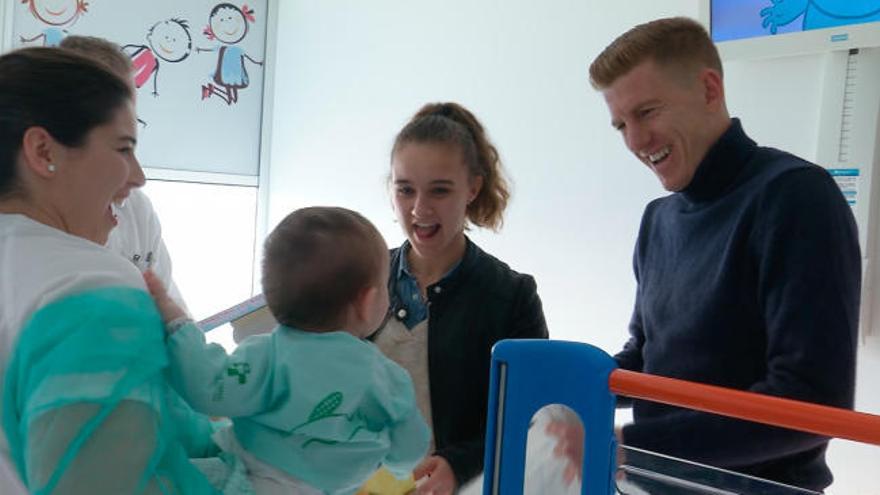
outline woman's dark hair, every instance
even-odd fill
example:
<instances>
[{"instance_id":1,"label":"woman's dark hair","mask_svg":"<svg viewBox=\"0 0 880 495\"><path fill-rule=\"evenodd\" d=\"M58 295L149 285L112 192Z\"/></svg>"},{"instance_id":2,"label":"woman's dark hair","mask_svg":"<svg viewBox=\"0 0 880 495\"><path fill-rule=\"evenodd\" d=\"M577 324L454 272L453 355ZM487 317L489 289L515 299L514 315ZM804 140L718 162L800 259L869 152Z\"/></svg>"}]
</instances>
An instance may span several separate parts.
<instances>
[{"instance_id":1,"label":"woman's dark hair","mask_svg":"<svg viewBox=\"0 0 880 495\"><path fill-rule=\"evenodd\" d=\"M121 77L128 79L132 77L133 66L130 57L124 53L117 44L111 41L98 37L78 35L67 35L58 46L64 49L71 50L76 53L99 61L105 64L108 68Z\"/></svg>"},{"instance_id":2,"label":"woman's dark hair","mask_svg":"<svg viewBox=\"0 0 880 495\"><path fill-rule=\"evenodd\" d=\"M0 57L0 197L16 189L18 182L17 163L26 130L32 127L42 127L56 140L66 146L74 148L82 145L88 133L94 128L111 121L116 111L127 101L132 100L130 85L99 62L65 49L40 47L15 50Z\"/></svg>"},{"instance_id":3,"label":"woman's dark hair","mask_svg":"<svg viewBox=\"0 0 880 495\"><path fill-rule=\"evenodd\" d=\"M482 177L483 184L476 198L468 204L466 212L469 221L475 225L498 230L503 223L503 214L510 197L510 188L504 176L503 169L498 152L489 140L483 127L471 112L457 103L448 102L427 104L421 108L396 136L392 151L392 157L404 146L409 143L432 143L453 145L460 150L470 177Z\"/></svg>"}]
</instances>

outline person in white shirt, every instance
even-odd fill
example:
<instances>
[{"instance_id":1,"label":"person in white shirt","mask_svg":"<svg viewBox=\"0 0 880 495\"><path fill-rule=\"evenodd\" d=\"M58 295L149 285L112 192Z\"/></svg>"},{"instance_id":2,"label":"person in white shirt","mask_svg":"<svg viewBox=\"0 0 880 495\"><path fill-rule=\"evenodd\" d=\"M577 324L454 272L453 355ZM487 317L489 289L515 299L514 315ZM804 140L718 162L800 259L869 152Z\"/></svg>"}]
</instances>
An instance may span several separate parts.
<instances>
[{"instance_id":1,"label":"person in white shirt","mask_svg":"<svg viewBox=\"0 0 880 495\"><path fill-rule=\"evenodd\" d=\"M0 440L1 473L13 471L29 492L74 494L161 493L213 494L216 490L188 459L212 455L211 426L207 418L193 414L168 386L165 370L168 362L160 317L136 267L104 246L119 220L112 210L146 182L134 152L138 137L131 85L99 63L61 48L24 48L0 56L0 274L0 405L3 413ZM4 494L13 493L15 481L1 480Z\"/></svg>"},{"instance_id":2,"label":"person in white shirt","mask_svg":"<svg viewBox=\"0 0 880 495\"><path fill-rule=\"evenodd\" d=\"M134 189L124 203L114 204L114 212L117 216L118 226L111 231L107 244L108 248L120 254L137 266L140 271L151 270L167 288L170 297L187 312L187 307L179 290L172 277L172 264L170 255L162 237L162 228L158 217L147 195L141 189ZM131 60L120 48L117 44L103 38L78 35L69 35L60 43L59 48L67 49L101 62L108 68L126 81L131 81L133 93L135 93Z\"/></svg>"}]
</instances>

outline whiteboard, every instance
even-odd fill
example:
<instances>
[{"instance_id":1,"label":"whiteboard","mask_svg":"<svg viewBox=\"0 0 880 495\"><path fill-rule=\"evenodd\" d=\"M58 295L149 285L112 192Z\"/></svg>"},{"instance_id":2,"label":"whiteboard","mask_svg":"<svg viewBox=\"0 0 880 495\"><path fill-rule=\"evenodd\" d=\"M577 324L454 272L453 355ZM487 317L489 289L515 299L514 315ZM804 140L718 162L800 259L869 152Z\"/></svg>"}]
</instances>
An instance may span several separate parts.
<instances>
[{"instance_id":1,"label":"whiteboard","mask_svg":"<svg viewBox=\"0 0 880 495\"><path fill-rule=\"evenodd\" d=\"M14 2L12 17L12 47L55 45L65 36L72 34L98 36L120 44L135 64L139 126L138 156L143 167L258 176L262 117L268 5L266 0L250 1L246 4L199 0L87 0L25 0Z\"/></svg>"}]
</instances>

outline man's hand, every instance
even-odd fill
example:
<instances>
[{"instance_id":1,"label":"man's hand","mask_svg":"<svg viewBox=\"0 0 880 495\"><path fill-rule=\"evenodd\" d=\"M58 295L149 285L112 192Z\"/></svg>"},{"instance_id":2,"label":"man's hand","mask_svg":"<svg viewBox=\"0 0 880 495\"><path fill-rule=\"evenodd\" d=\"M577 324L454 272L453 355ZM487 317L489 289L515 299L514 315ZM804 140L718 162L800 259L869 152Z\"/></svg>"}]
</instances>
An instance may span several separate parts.
<instances>
[{"instance_id":1,"label":"man's hand","mask_svg":"<svg viewBox=\"0 0 880 495\"><path fill-rule=\"evenodd\" d=\"M433 455L428 457L414 469L413 474L417 484L416 495L451 495L457 487L457 483L451 467L447 461L441 456Z\"/></svg>"}]
</instances>

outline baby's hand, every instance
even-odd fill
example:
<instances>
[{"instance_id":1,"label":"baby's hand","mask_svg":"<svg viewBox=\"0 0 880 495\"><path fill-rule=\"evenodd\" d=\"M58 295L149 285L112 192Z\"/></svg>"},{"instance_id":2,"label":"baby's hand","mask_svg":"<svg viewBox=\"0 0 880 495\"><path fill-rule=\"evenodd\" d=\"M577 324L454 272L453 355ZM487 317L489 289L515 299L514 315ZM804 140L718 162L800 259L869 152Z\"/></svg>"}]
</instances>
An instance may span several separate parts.
<instances>
[{"instance_id":1,"label":"baby's hand","mask_svg":"<svg viewBox=\"0 0 880 495\"><path fill-rule=\"evenodd\" d=\"M158 308L164 323L168 323L179 318L185 317L186 315L182 308L178 305L169 297L165 287L155 274L150 270L146 270L143 275L146 285Z\"/></svg>"}]
</instances>

